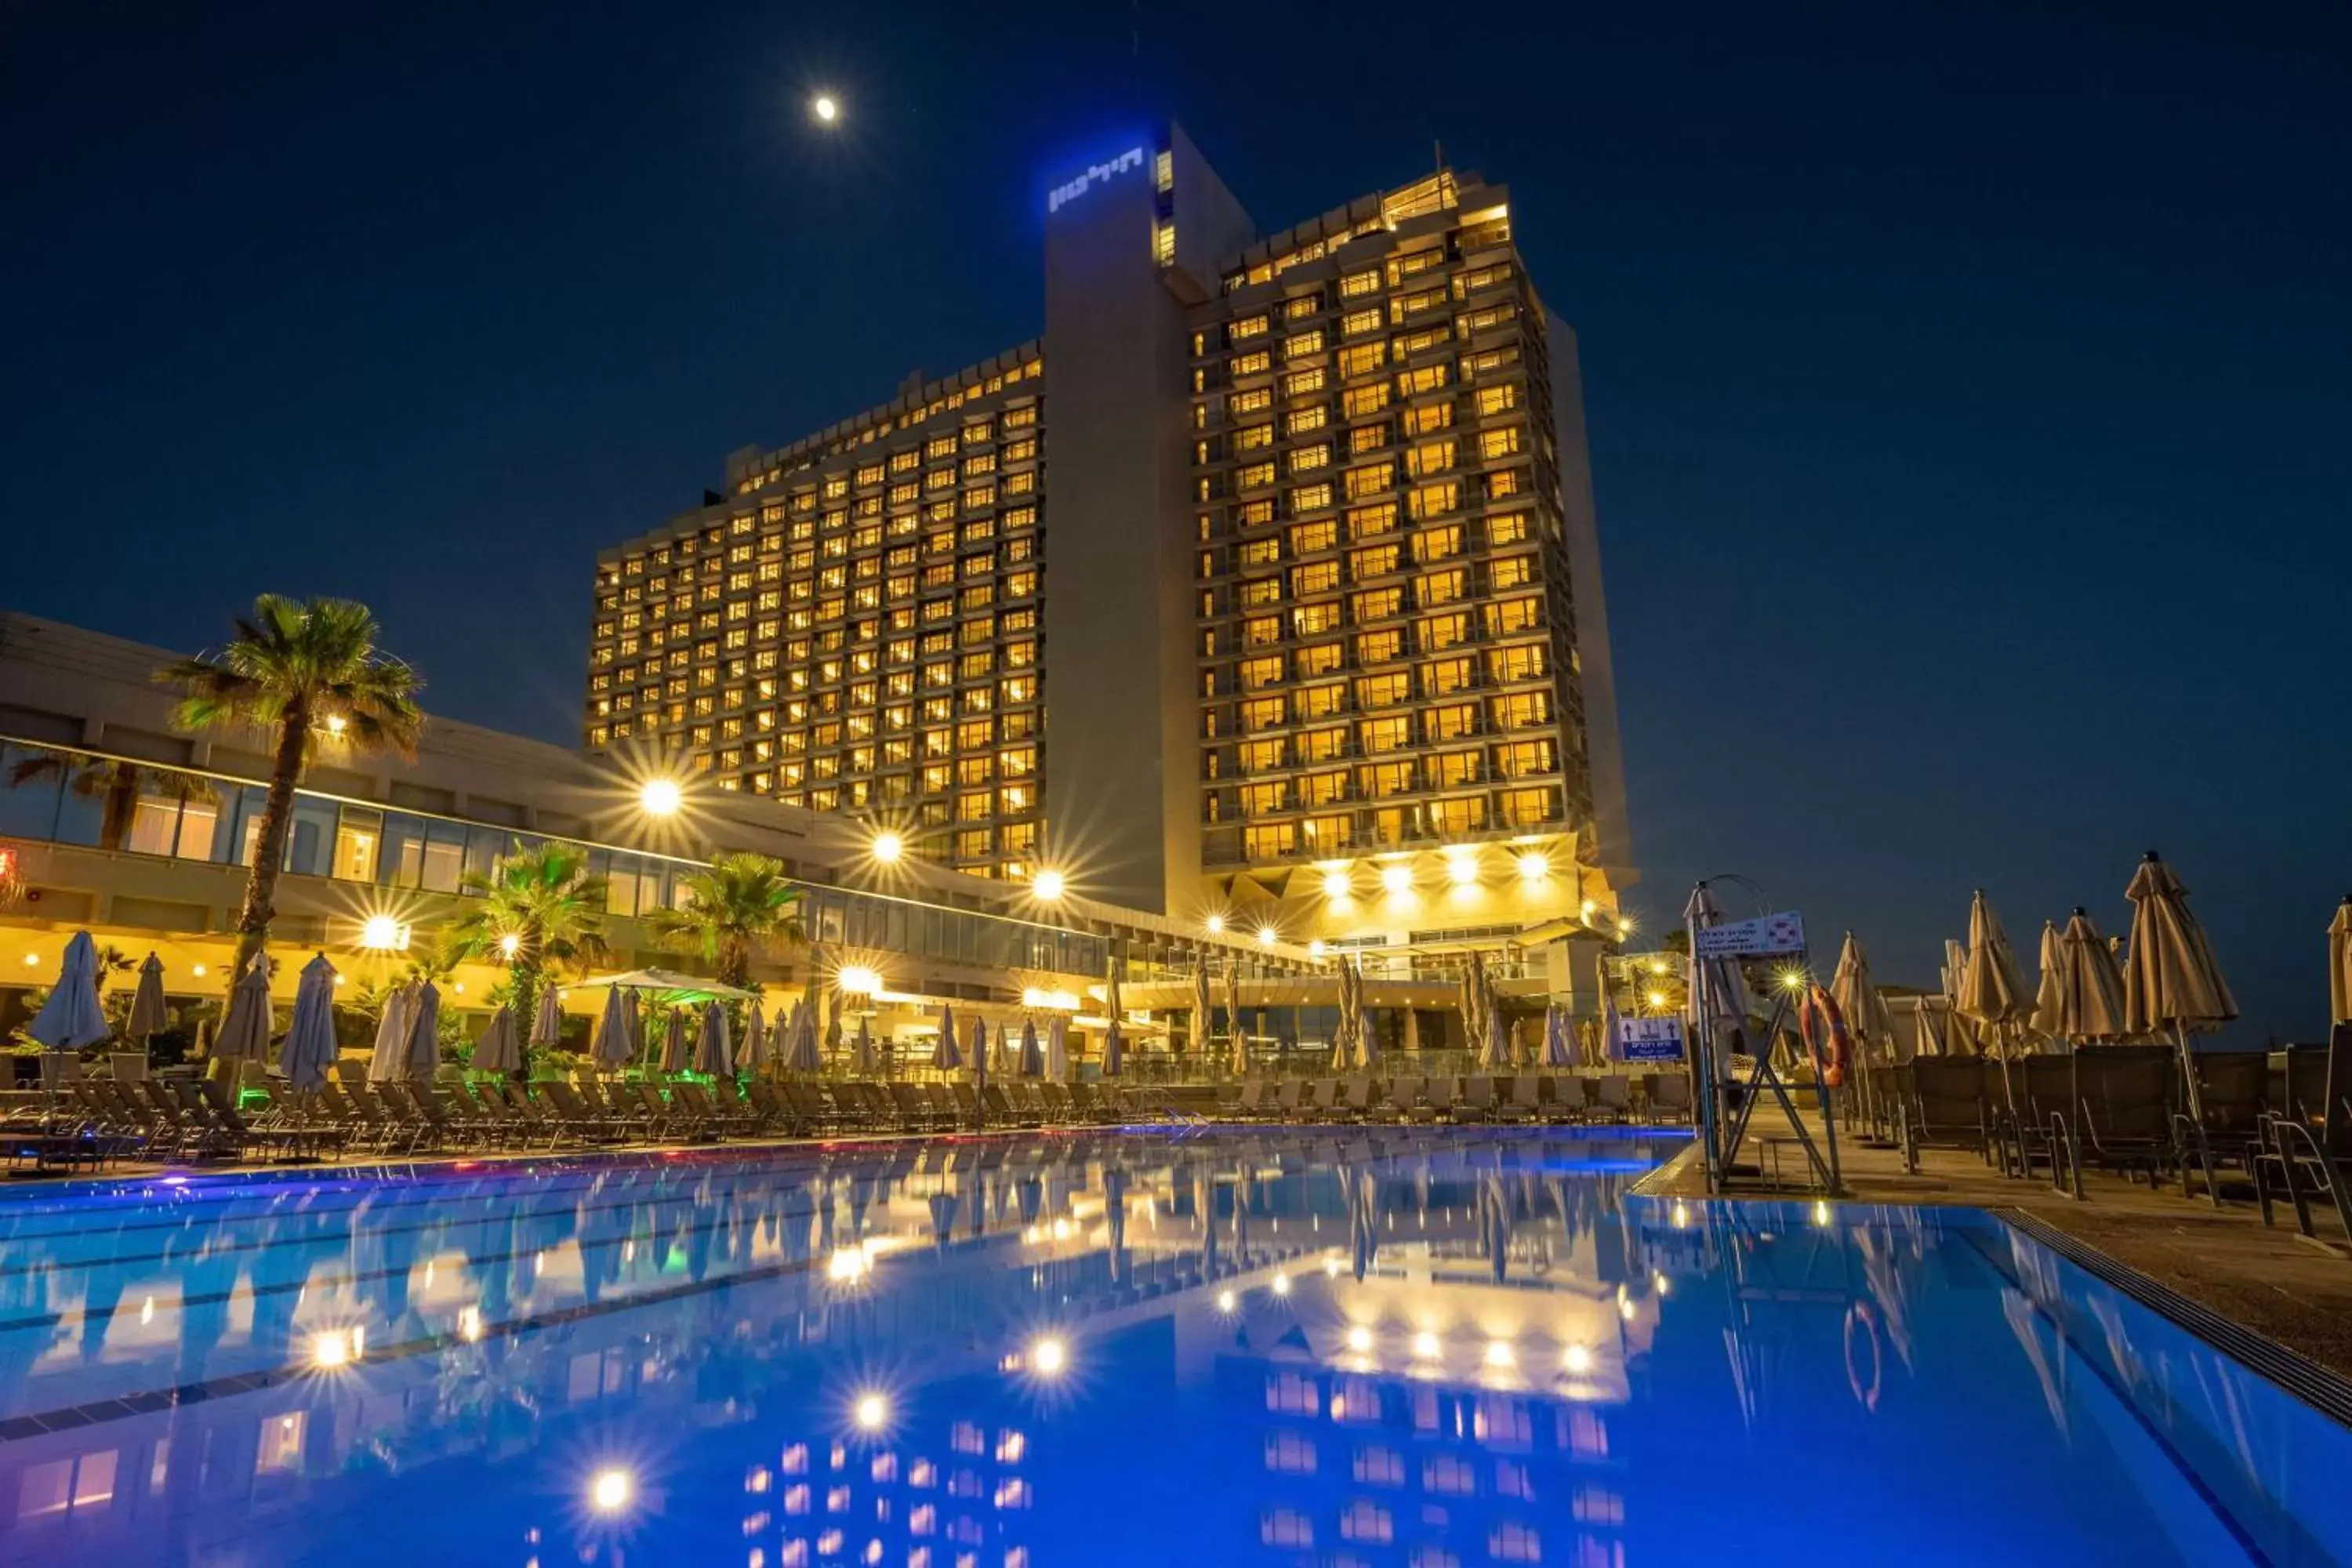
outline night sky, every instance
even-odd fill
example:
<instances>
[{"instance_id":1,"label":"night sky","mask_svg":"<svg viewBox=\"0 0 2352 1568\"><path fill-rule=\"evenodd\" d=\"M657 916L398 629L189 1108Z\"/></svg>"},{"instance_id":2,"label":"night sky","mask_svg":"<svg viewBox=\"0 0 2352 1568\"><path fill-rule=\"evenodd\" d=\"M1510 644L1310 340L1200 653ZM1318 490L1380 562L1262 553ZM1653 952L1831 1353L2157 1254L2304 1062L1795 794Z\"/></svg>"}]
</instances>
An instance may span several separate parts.
<instances>
[{"instance_id":1,"label":"night sky","mask_svg":"<svg viewBox=\"0 0 2352 1568\"><path fill-rule=\"evenodd\" d=\"M2113 931L2137 853L2160 847L2189 881L2247 1014L2234 1036L2313 1037L2326 1024L2322 930L2352 878L2347 495L2352 492L2352 10L2339 5L1436 6L491 5L129 5L81 0L0 15L0 292L8 303L0 402L0 605L181 648L206 644L257 590L362 597L447 716L576 742L593 552L696 503L734 446L785 441L1038 332L1044 187L1156 110L1174 113L1269 232L1448 160L1512 186L1518 238L1541 291L1580 333L1645 918L1671 919L1694 876L1736 870L1808 914L1824 951L1858 928L1884 981L1932 984L1940 938L1962 935L1970 888L1987 888L2031 972L2040 923L2082 901ZM819 85L842 94L844 132L817 135L803 105Z\"/></svg>"}]
</instances>

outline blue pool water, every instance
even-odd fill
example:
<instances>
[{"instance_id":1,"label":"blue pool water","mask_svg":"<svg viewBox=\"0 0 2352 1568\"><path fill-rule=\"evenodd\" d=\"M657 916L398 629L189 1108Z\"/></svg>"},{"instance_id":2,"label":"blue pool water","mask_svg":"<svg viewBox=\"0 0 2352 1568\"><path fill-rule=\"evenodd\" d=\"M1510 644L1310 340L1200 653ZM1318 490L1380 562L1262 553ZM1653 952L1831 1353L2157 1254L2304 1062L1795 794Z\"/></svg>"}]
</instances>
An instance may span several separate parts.
<instances>
[{"instance_id":1,"label":"blue pool water","mask_svg":"<svg viewBox=\"0 0 2352 1568\"><path fill-rule=\"evenodd\" d=\"M1627 1195L1674 1140L1620 1133L1338 1131L1010 1138L270 1177L213 1177L0 1194L0 1565L717 1564L731 1568L1055 1568L1066 1564L1633 1565L1678 1563L2319 1563L2352 1561L2352 1434L2002 1224L1965 1211L1688 1205Z\"/></svg>"}]
</instances>

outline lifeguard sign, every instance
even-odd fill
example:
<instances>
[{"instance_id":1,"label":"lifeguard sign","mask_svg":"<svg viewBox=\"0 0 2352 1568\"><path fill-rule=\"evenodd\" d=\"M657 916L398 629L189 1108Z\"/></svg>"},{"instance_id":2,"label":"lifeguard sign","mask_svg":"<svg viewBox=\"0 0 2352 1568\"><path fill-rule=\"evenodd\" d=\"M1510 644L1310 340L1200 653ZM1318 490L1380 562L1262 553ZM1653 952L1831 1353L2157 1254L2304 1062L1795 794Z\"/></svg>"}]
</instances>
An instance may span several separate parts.
<instances>
[{"instance_id":1,"label":"lifeguard sign","mask_svg":"<svg viewBox=\"0 0 2352 1568\"><path fill-rule=\"evenodd\" d=\"M1798 911L1790 910L1744 921L1697 927L1693 937L1694 953L1703 957L1762 957L1801 952L1806 948L1801 916Z\"/></svg>"}]
</instances>

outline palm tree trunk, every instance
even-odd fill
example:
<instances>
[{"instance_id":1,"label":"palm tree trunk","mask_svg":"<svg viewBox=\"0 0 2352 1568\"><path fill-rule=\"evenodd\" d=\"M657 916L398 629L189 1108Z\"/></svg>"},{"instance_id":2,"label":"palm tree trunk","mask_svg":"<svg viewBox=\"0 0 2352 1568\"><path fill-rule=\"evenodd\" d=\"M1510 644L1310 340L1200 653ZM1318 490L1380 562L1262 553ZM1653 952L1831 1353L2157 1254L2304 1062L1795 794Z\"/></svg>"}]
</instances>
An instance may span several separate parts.
<instances>
[{"instance_id":1,"label":"palm tree trunk","mask_svg":"<svg viewBox=\"0 0 2352 1568\"><path fill-rule=\"evenodd\" d=\"M109 851L121 851L127 843L143 781L142 770L119 763L113 769L101 804L100 847Z\"/></svg>"},{"instance_id":2,"label":"palm tree trunk","mask_svg":"<svg viewBox=\"0 0 2352 1568\"><path fill-rule=\"evenodd\" d=\"M274 888L281 869L290 826L293 800L301 768L308 731L307 708L299 705L288 708L280 718L277 747L255 854L237 924L237 942L229 976L232 985L263 945L274 913Z\"/></svg>"}]
</instances>

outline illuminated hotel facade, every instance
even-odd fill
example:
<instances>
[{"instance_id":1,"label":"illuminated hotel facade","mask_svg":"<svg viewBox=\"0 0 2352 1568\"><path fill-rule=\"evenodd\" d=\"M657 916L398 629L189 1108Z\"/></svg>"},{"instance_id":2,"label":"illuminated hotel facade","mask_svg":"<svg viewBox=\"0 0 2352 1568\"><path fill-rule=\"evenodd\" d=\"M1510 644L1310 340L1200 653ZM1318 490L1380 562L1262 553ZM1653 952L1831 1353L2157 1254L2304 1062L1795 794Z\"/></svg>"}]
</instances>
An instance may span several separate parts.
<instances>
[{"instance_id":1,"label":"illuminated hotel facade","mask_svg":"<svg viewBox=\"0 0 2352 1568\"><path fill-rule=\"evenodd\" d=\"M598 558L584 738L589 749L689 753L715 784L898 833L919 855L957 871L1017 881L1050 868L1109 903L1366 952L1616 937L1620 892L1633 881L1573 334L1540 303L1514 243L1508 191L1448 169L1265 237L1179 128L1108 147L1047 193L1043 337L786 447L731 455L723 495Z\"/></svg>"}]
</instances>

